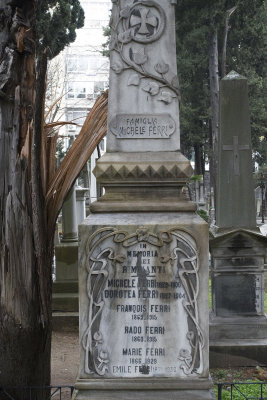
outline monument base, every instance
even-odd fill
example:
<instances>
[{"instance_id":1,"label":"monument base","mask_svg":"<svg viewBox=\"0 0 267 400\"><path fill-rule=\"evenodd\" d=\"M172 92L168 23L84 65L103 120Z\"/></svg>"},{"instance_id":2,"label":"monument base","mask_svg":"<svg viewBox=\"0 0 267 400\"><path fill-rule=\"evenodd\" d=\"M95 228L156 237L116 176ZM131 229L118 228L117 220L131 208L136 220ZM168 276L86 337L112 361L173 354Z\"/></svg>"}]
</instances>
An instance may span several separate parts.
<instances>
[{"instance_id":1,"label":"monument base","mask_svg":"<svg viewBox=\"0 0 267 400\"><path fill-rule=\"evenodd\" d=\"M59 245L55 246L56 268L56 282L67 281L78 281L78 242L77 240L74 242L61 242Z\"/></svg>"},{"instance_id":2,"label":"monument base","mask_svg":"<svg viewBox=\"0 0 267 400\"><path fill-rule=\"evenodd\" d=\"M90 381L86 380L78 380L75 385L75 389L72 400L138 400L164 400L168 399L173 400L215 400L216 398L212 389L213 385L211 379L185 380L180 382L176 380L166 378L154 380L145 379L139 380L128 380L124 378L123 380L94 380Z\"/></svg>"},{"instance_id":3,"label":"monument base","mask_svg":"<svg viewBox=\"0 0 267 400\"><path fill-rule=\"evenodd\" d=\"M237 341L236 343L222 342L219 344L215 345L211 343L210 348L210 368L225 368L246 367L267 366L267 348L266 344L255 343L247 342L241 344Z\"/></svg>"},{"instance_id":4,"label":"monument base","mask_svg":"<svg viewBox=\"0 0 267 400\"><path fill-rule=\"evenodd\" d=\"M213 232L214 237L210 242L210 249L212 258L211 269L212 293L212 312L210 316L210 361L212 367L234 367L266 365L267 355L267 320L264 309L264 259L266 251L267 239L256 231L241 229L218 229Z\"/></svg>"},{"instance_id":5,"label":"monument base","mask_svg":"<svg viewBox=\"0 0 267 400\"><path fill-rule=\"evenodd\" d=\"M210 322L210 364L211 368L220 368L237 367L256 366L258 365L263 366L267 366L267 320L265 316L243 317L227 318L211 317Z\"/></svg>"}]
</instances>

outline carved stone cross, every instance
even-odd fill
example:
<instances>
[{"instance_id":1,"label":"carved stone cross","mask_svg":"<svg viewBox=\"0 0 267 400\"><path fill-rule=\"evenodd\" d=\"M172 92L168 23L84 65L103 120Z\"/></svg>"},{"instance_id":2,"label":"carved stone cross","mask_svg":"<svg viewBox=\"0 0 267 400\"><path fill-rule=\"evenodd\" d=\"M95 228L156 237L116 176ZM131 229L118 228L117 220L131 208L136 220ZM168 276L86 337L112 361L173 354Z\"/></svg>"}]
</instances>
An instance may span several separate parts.
<instances>
[{"instance_id":1,"label":"carved stone cross","mask_svg":"<svg viewBox=\"0 0 267 400\"><path fill-rule=\"evenodd\" d=\"M236 175L240 175L240 171L239 152L241 150L248 150L250 149L249 145L239 145L238 142L238 136L233 136L233 145L223 145L223 150L226 151L233 151L234 163L234 174Z\"/></svg>"},{"instance_id":2,"label":"carved stone cross","mask_svg":"<svg viewBox=\"0 0 267 400\"><path fill-rule=\"evenodd\" d=\"M140 17L133 15L132 16L130 22L131 26L133 27L139 25L141 25L139 29L138 30L138 34L141 34L146 35L150 33L147 27L147 25L149 25L155 28L157 25L157 20L155 16L149 16L150 10L146 8L141 8L139 9L140 15Z\"/></svg>"}]
</instances>

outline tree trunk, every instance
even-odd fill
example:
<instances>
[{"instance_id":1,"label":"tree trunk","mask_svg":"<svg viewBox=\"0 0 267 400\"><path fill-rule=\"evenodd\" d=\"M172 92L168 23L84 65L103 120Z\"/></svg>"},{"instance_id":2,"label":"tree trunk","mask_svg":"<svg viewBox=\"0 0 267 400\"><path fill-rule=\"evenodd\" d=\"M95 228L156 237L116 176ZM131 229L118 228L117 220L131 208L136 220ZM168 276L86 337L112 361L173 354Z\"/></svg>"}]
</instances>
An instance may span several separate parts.
<instances>
[{"instance_id":1,"label":"tree trunk","mask_svg":"<svg viewBox=\"0 0 267 400\"><path fill-rule=\"evenodd\" d=\"M50 380L51 306L51 271L52 251L51 238L47 239L46 218L40 176L40 132L34 130L35 100L36 93L35 82L35 53L34 20L35 0L2 0L0 34L1 47L0 52L0 172L0 275L0 381L2 386L39 385L49 384ZM43 399L41 394L38 398Z\"/></svg>"},{"instance_id":2,"label":"tree trunk","mask_svg":"<svg viewBox=\"0 0 267 400\"><path fill-rule=\"evenodd\" d=\"M211 104L211 131L212 145L210 161L210 176L211 184L216 194L216 176L217 166L218 144L218 136L219 114L219 84L218 61L218 53L217 30L211 33L209 40L209 78L210 82Z\"/></svg>"}]
</instances>

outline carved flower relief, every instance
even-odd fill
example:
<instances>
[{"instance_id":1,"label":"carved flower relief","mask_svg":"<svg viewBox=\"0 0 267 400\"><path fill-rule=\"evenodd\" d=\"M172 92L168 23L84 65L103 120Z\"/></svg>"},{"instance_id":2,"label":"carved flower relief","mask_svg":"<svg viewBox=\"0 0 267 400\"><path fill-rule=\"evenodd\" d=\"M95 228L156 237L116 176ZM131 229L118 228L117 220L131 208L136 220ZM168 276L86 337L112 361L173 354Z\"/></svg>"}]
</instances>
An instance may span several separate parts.
<instances>
[{"instance_id":1,"label":"carved flower relief","mask_svg":"<svg viewBox=\"0 0 267 400\"><path fill-rule=\"evenodd\" d=\"M139 47L138 50L134 50L131 48L130 47L129 54L130 58L134 63L138 65L142 65L146 63L148 59L147 55L145 53L145 48L143 47Z\"/></svg>"},{"instance_id":2,"label":"carved flower relief","mask_svg":"<svg viewBox=\"0 0 267 400\"><path fill-rule=\"evenodd\" d=\"M151 94L153 96L157 95L159 93L160 89L160 87L158 83L153 81L149 81L142 89L147 92Z\"/></svg>"},{"instance_id":3,"label":"carved flower relief","mask_svg":"<svg viewBox=\"0 0 267 400\"><path fill-rule=\"evenodd\" d=\"M190 352L188 351L190 350L185 349L181 349L179 353L179 355L178 359L184 362L188 366L186 367L190 367L190 363L192 362L192 357Z\"/></svg>"},{"instance_id":4,"label":"carved flower relief","mask_svg":"<svg viewBox=\"0 0 267 400\"><path fill-rule=\"evenodd\" d=\"M99 361L98 369L101 373L101 375L104 375L106 371L107 373L108 371L108 365L107 365L109 362L108 353L106 351L102 350L101 349L97 358L98 363Z\"/></svg>"},{"instance_id":5,"label":"carved flower relief","mask_svg":"<svg viewBox=\"0 0 267 400\"><path fill-rule=\"evenodd\" d=\"M105 363L105 364L109 362L108 353L106 351L102 350L101 350L99 354L98 360L103 363Z\"/></svg>"},{"instance_id":6,"label":"carved flower relief","mask_svg":"<svg viewBox=\"0 0 267 400\"><path fill-rule=\"evenodd\" d=\"M95 344L96 346L103 343L103 338L101 332L95 332L93 336L93 338L95 342Z\"/></svg>"},{"instance_id":7,"label":"carved flower relief","mask_svg":"<svg viewBox=\"0 0 267 400\"><path fill-rule=\"evenodd\" d=\"M154 68L156 72L158 72L160 74L164 74L168 73L169 69L169 65L165 63L157 63Z\"/></svg>"}]
</instances>

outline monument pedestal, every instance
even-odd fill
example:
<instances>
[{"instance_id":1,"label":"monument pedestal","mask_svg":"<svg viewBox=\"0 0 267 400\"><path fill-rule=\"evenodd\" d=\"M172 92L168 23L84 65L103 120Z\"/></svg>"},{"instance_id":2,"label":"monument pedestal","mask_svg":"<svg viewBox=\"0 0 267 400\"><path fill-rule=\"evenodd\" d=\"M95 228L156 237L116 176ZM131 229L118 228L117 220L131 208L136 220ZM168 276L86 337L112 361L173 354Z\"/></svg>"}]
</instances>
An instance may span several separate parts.
<instances>
[{"instance_id":1,"label":"monument pedestal","mask_svg":"<svg viewBox=\"0 0 267 400\"><path fill-rule=\"evenodd\" d=\"M227 367L267 365L267 320L264 309L264 260L267 244L267 238L256 232L243 229L228 231L218 231L217 235L210 241L210 249L212 257L211 275L212 285L212 312L210 316L210 362L213 367Z\"/></svg>"},{"instance_id":2,"label":"monument pedestal","mask_svg":"<svg viewBox=\"0 0 267 400\"><path fill-rule=\"evenodd\" d=\"M266 317L238 317L229 319L225 318L213 318L211 315L210 324L210 364L212 368L223 368L246 367L267 366L267 338L266 340L267 324Z\"/></svg>"},{"instance_id":3,"label":"monument pedestal","mask_svg":"<svg viewBox=\"0 0 267 400\"><path fill-rule=\"evenodd\" d=\"M78 380L75 386L74 398L78 400L103 400L134 400L138 399L143 400L164 400L168 399L175 400L205 400L209 399L214 400L216 399L212 393L212 389L213 385L211 379L198 379L198 381L188 379L186 383L180 383L175 379L162 379L158 378L155 382L144 378L141 380L136 379L110 380L105 380L105 384L97 381L85 382ZM79 391L79 395L77 395L77 388Z\"/></svg>"},{"instance_id":4,"label":"monument pedestal","mask_svg":"<svg viewBox=\"0 0 267 400\"><path fill-rule=\"evenodd\" d=\"M91 214L79 228L80 241L79 254L80 322L80 339L81 345L80 368L75 387L77 391L74 398L78 400L149 399L201 400L213 399L212 384L209 378L208 357L209 340L208 335L208 225L193 212L151 213L135 213Z\"/></svg>"}]
</instances>

